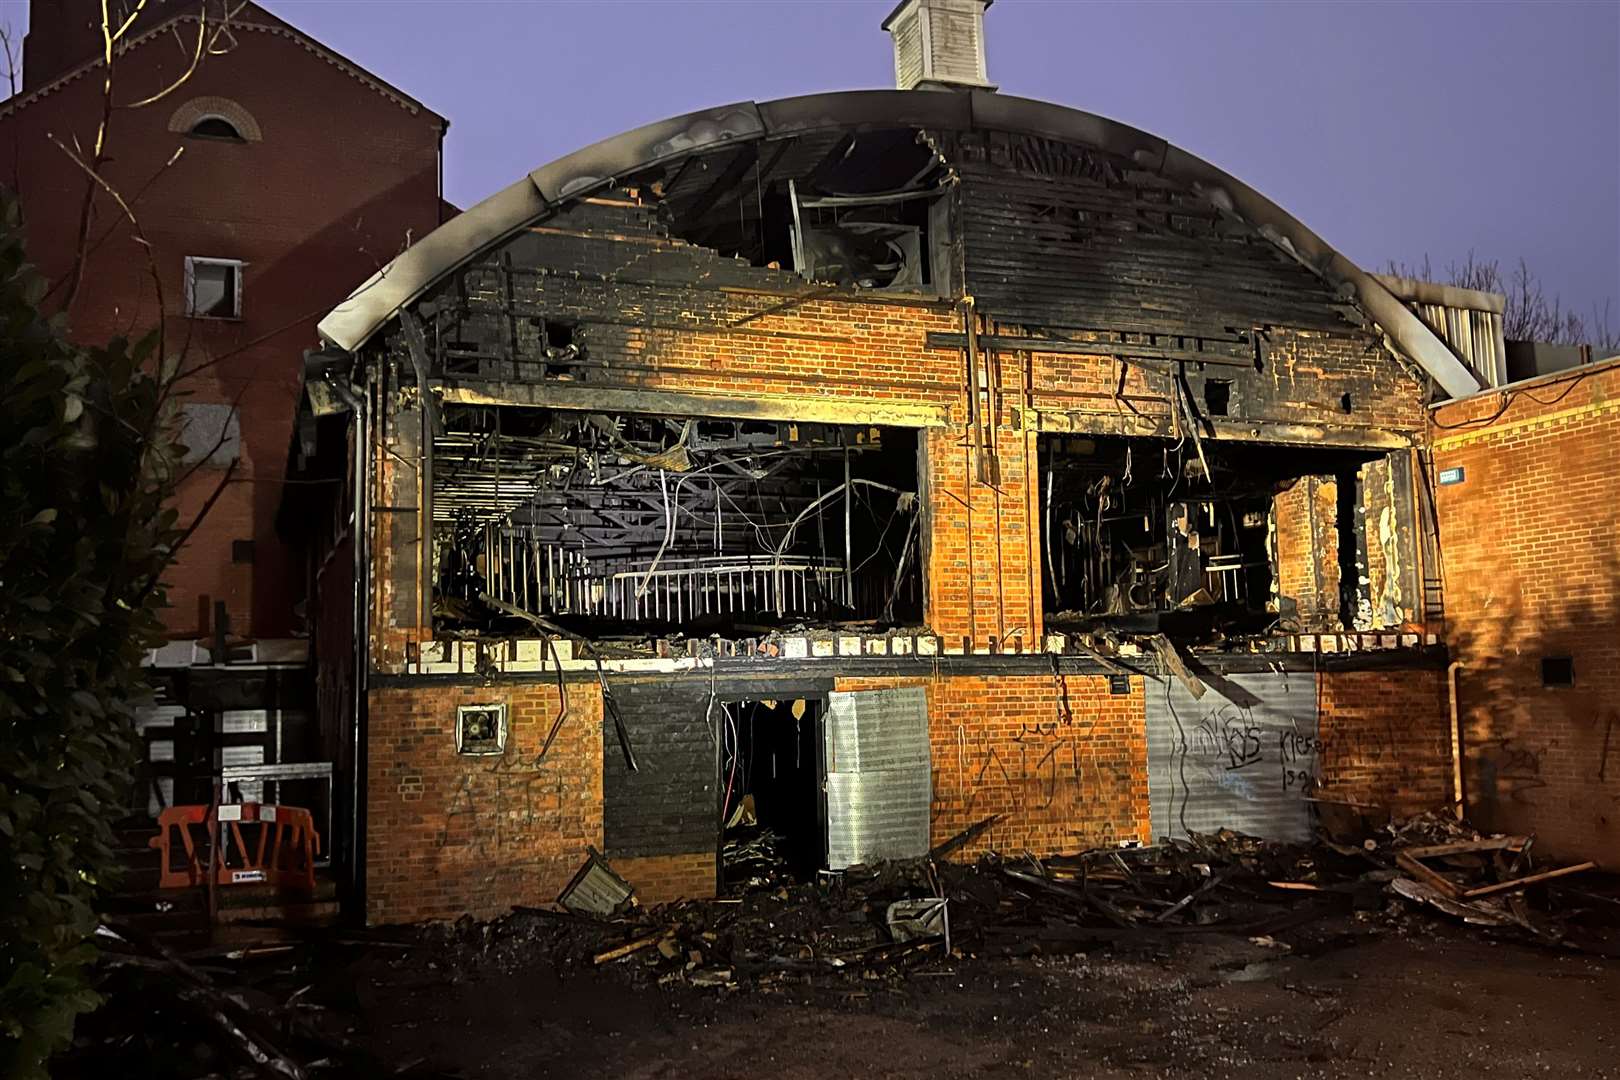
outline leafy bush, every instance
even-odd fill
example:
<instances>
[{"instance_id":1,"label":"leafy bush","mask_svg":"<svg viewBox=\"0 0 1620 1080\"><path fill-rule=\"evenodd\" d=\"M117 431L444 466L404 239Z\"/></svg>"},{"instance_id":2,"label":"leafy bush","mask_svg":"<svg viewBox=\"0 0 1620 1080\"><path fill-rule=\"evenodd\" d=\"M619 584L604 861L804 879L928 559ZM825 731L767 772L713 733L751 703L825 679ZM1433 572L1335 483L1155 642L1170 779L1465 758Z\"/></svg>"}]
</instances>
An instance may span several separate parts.
<instances>
[{"instance_id":1,"label":"leafy bush","mask_svg":"<svg viewBox=\"0 0 1620 1080\"><path fill-rule=\"evenodd\" d=\"M125 804L136 743L132 712L150 693L143 680L143 651L160 638L161 575L179 538L174 511L166 507L178 458L168 421L167 382L154 356L155 334L134 345L118 339L104 348L82 349L66 343L59 324L39 312L45 281L26 263L16 203L0 195L0 1076L44 1077L46 1058L70 1038L75 1016L97 1004L90 982L96 897L115 870L112 827Z\"/></svg>"}]
</instances>

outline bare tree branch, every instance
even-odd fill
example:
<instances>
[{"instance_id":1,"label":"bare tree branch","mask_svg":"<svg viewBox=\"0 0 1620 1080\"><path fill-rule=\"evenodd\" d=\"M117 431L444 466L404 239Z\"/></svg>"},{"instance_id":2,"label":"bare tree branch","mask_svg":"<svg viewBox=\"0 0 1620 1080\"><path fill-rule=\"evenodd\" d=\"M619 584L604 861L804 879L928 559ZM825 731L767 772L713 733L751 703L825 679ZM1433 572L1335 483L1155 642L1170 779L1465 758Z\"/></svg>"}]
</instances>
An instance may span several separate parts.
<instances>
[{"instance_id":1,"label":"bare tree branch","mask_svg":"<svg viewBox=\"0 0 1620 1080\"><path fill-rule=\"evenodd\" d=\"M161 275L153 253L153 248L133 211L118 191L102 177L76 153L54 135L47 135L48 139L56 145L83 171L88 175L94 187L104 191L113 199L130 223L137 242L144 248L150 276L154 285L158 308L158 345L160 366L166 362L166 304Z\"/></svg>"}]
</instances>

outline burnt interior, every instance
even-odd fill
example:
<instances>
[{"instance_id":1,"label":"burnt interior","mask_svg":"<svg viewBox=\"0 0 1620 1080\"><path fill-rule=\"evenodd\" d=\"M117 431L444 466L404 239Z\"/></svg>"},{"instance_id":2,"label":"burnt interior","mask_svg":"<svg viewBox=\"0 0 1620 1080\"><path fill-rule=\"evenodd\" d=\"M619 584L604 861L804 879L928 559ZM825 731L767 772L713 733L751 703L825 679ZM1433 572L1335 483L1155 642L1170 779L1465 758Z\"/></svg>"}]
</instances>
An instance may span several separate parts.
<instances>
[{"instance_id":1,"label":"burnt interior","mask_svg":"<svg viewBox=\"0 0 1620 1080\"><path fill-rule=\"evenodd\" d=\"M739 890L773 883L781 877L805 881L826 864L825 810L822 798L821 701L801 699L719 702L722 748L718 789L721 793L722 875L727 888Z\"/></svg>"},{"instance_id":2,"label":"burnt interior","mask_svg":"<svg viewBox=\"0 0 1620 1080\"><path fill-rule=\"evenodd\" d=\"M1357 478L1359 466L1379 455L1361 451L1273 446L1253 443L1210 442L1201 455L1189 441L1099 436L1044 435L1039 439L1044 585L1048 626L1111 627L1129 631L1238 634L1266 632L1293 617L1289 598L1277 596L1271 535L1274 498L1306 475L1340 476L1340 509L1335 522L1337 550L1349 569L1342 573L1341 613L1349 626L1362 599L1366 543Z\"/></svg>"},{"instance_id":3,"label":"burnt interior","mask_svg":"<svg viewBox=\"0 0 1620 1080\"><path fill-rule=\"evenodd\" d=\"M876 627L919 622L922 607L921 524L917 497L918 439L910 429L511 407L451 407L443 411L443 431L434 440L435 617L444 629L559 629L594 637L670 634L740 636L803 623Z\"/></svg>"},{"instance_id":4,"label":"burnt interior","mask_svg":"<svg viewBox=\"0 0 1620 1080\"><path fill-rule=\"evenodd\" d=\"M675 236L760 267L790 270L813 282L854 288L937 293L943 291L943 256L936 250L948 241L945 195L954 181L944 159L924 133L908 128L802 137L700 155L643 179Z\"/></svg>"}]
</instances>

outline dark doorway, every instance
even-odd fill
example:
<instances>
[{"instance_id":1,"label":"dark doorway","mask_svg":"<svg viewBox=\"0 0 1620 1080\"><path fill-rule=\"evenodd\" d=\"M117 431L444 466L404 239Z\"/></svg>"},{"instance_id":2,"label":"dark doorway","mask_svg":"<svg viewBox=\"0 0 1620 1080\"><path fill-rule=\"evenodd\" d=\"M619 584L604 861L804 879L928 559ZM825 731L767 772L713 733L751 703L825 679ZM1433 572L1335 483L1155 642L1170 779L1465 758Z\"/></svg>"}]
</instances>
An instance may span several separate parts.
<instances>
[{"instance_id":1,"label":"dark doorway","mask_svg":"<svg viewBox=\"0 0 1620 1080\"><path fill-rule=\"evenodd\" d=\"M725 891L732 892L808 880L825 864L825 831L822 792L821 727L824 703L814 699L792 699L725 702L720 704L722 729L719 782L722 828L722 878Z\"/></svg>"}]
</instances>

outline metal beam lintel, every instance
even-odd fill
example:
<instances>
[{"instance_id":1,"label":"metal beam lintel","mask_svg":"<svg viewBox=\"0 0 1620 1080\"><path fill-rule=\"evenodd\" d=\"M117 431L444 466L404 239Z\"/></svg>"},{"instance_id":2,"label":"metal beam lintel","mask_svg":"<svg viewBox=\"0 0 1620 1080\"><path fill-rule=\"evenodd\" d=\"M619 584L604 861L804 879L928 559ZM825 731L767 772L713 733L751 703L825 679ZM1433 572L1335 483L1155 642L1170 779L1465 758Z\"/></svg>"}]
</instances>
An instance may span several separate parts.
<instances>
[{"instance_id":1,"label":"metal beam lintel","mask_svg":"<svg viewBox=\"0 0 1620 1080\"><path fill-rule=\"evenodd\" d=\"M1215 417L1206 419L1213 425L1215 441L1279 443L1308 446L1365 450L1389 450L1408 449L1418 444L1416 433L1374 427L1354 428L1279 421L1233 419ZM1080 413L1036 410L1034 426L1039 432L1084 435L1115 435L1177 439L1170 416L1148 416Z\"/></svg>"},{"instance_id":2,"label":"metal beam lintel","mask_svg":"<svg viewBox=\"0 0 1620 1080\"><path fill-rule=\"evenodd\" d=\"M596 412L625 412L733 419L754 419L842 425L850 424L911 427L944 427L948 421L947 407L872 400L846 396L734 397L697 393L541 383L517 383L479 380L436 380L434 385L442 389L442 401L449 404L541 407Z\"/></svg>"}]
</instances>

